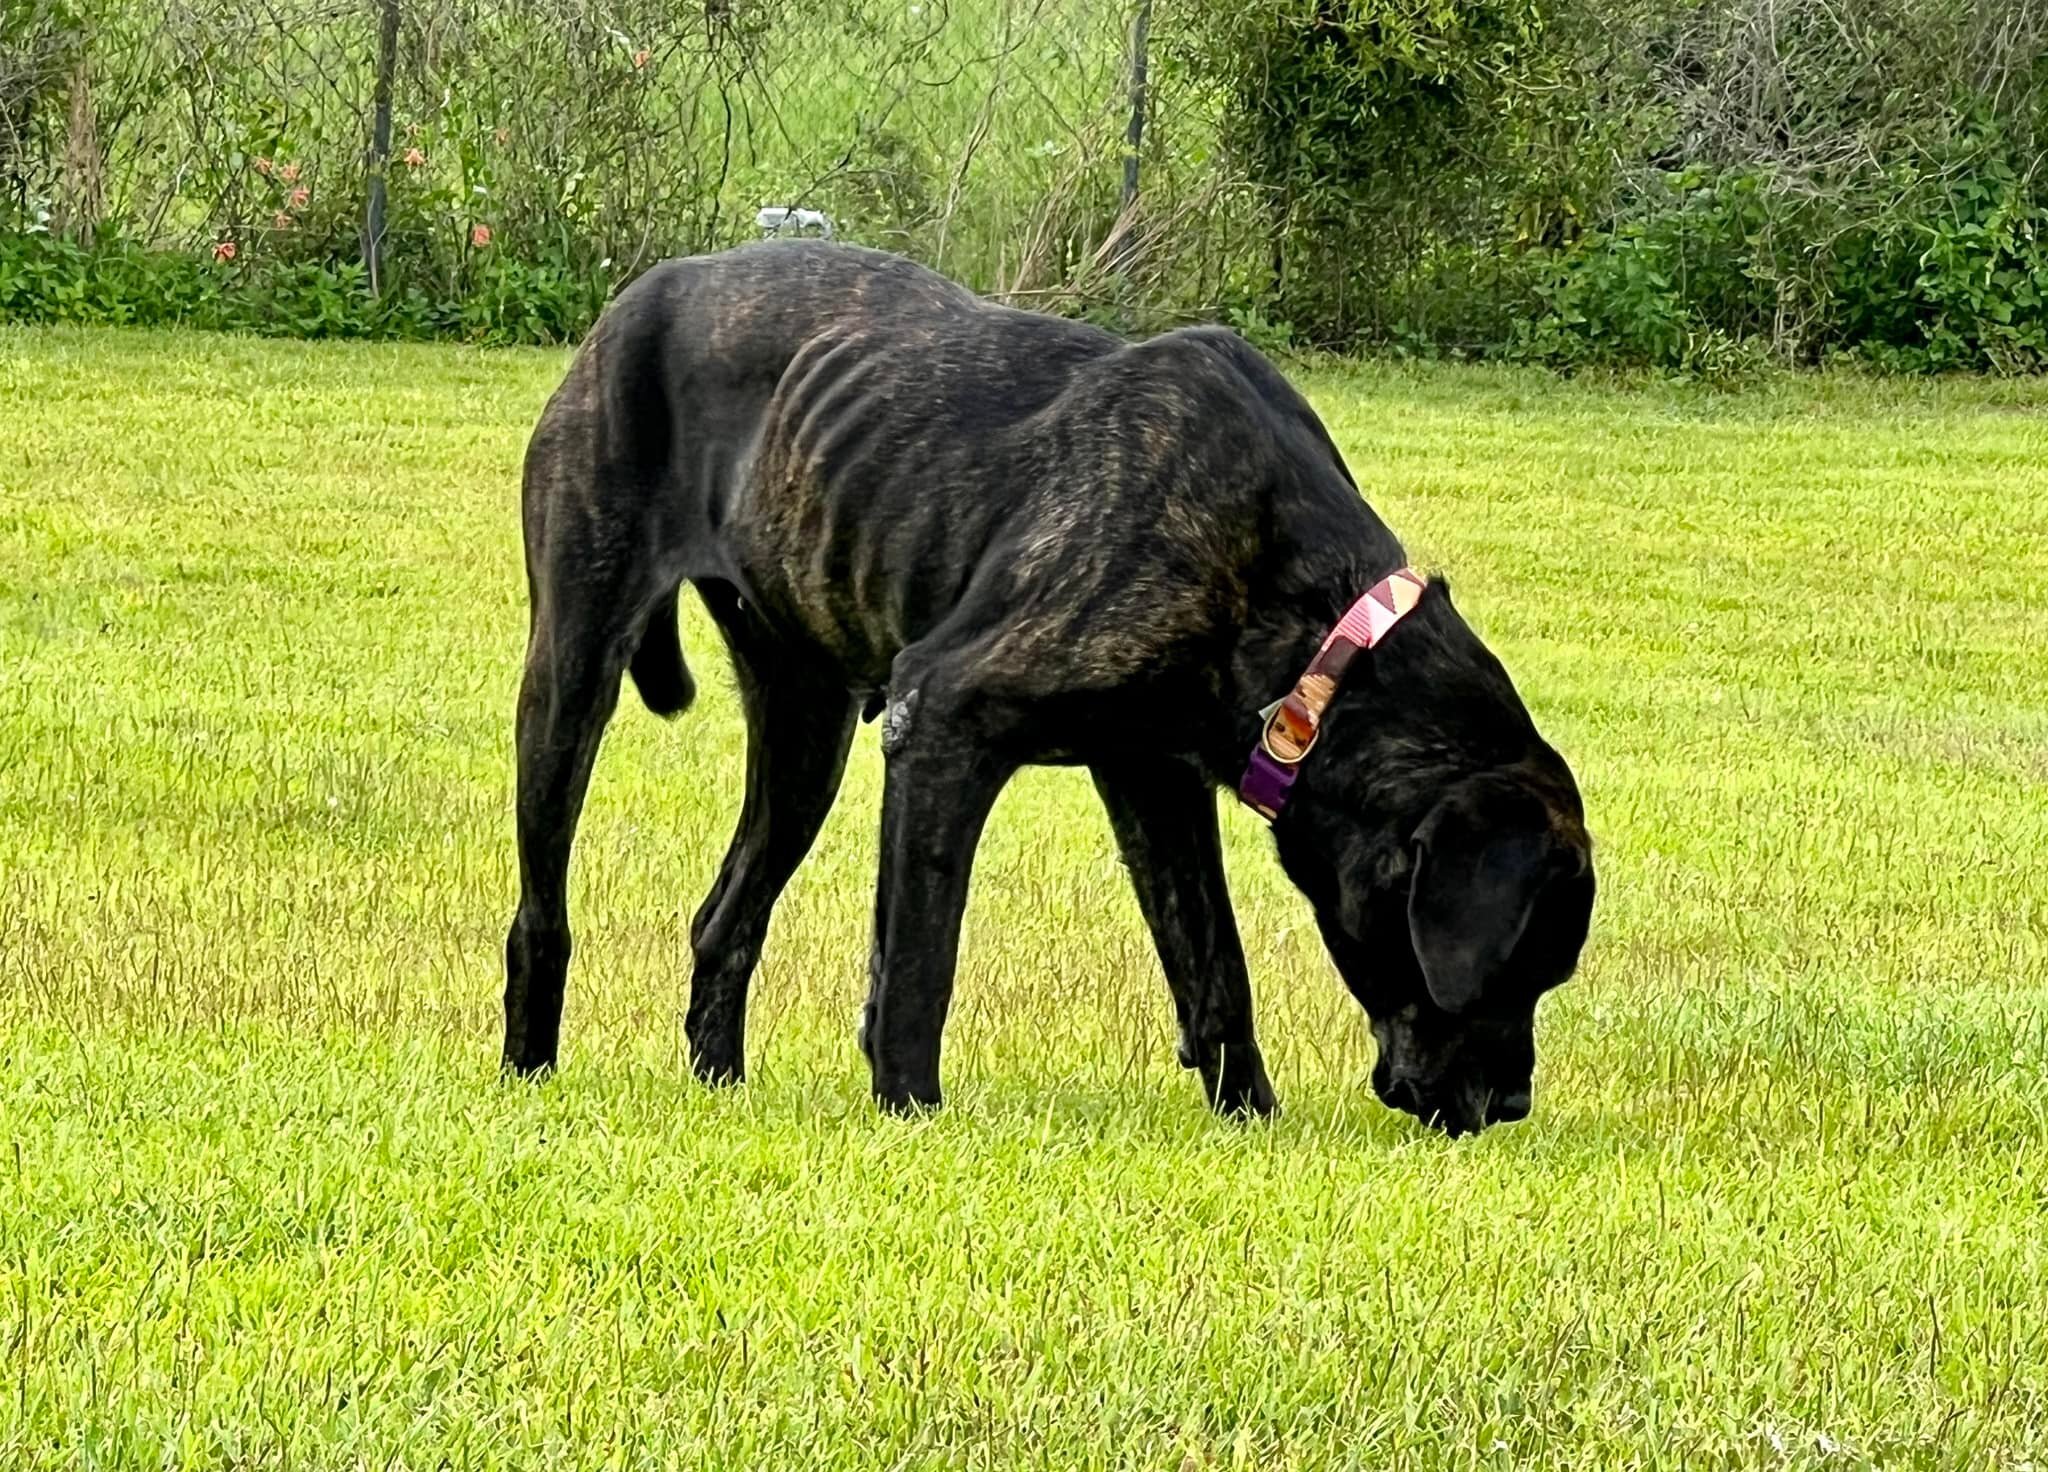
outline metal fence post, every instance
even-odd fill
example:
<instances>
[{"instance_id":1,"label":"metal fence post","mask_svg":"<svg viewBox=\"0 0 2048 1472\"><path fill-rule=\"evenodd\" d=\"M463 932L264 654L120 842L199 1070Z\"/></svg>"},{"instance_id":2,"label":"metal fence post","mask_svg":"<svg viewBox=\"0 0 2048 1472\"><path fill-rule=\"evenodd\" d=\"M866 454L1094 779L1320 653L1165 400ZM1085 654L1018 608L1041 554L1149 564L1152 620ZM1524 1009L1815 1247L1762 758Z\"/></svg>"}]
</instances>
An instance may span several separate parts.
<instances>
[{"instance_id":1,"label":"metal fence post","mask_svg":"<svg viewBox=\"0 0 2048 1472\"><path fill-rule=\"evenodd\" d=\"M385 231L386 185L390 151L393 88L400 17L399 0L378 0L380 15L379 42L373 96L373 116L367 167L367 195L363 246L371 293L380 297L383 290L381 248Z\"/></svg>"},{"instance_id":2,"label":"metal fence post","mask_svg":"<svg viewBox=\"0 0 2048 1472\"><path fill-rule=\"evenodd\" d=\"M1129 95L1130 112L1126 135L1121 210L1127 215L1136 200L1139 188L1141 147L1146 113L1148 85L1148 47L1151 0L1141 0L1131 29L1131 65Z\"/></svg>"}]
</instances>

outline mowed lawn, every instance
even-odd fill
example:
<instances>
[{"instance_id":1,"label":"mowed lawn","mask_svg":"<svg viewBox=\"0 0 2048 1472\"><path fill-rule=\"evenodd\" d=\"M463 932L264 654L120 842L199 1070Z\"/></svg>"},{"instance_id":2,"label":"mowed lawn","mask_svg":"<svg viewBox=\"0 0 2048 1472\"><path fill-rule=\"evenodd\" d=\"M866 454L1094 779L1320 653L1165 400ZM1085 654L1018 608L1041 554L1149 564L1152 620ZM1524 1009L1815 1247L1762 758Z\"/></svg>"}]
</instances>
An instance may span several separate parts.
<instances>
[{"instance_id":1,"label":"mowed lawn","mask_svg":"<svg viewBox=\"0 0 2048 1472\"><path fill-rule=\"evenodd\" d=\"M706 698L673 726L624 701L602 756L573 875L578 938L560 1076L540 1088L498 1081L500 950L513 902L509 719L526 622L515 494L522 444L565 355L11 330L0 332L0 1468L919 1467L2028 1467L2048 1442L2048 384L1791 379L1731 393L1655 385L1628 390L1479 369L1300 369L1369 496L1500 653L1585 789L1603 889L1581 978L1543 1004L1535 1117L1453 1145L1371 1099L1371 1040L1253 818L1226 803L1228 855L1283 1117L1249 1129L1214 1122L1175 1065L1168 997L1084 775L1031 772L1005 795L981 850L946 1058L949 1109L913 1123L876 1116L852 1033L865 975L880 756L864 728L838 811L779 913L753 997L748 1085L714 1094L689 1082L681 1042L689 922L736 817L744 741L721 651L696 607L684 631Z\"/></svg>"}]
</instances>

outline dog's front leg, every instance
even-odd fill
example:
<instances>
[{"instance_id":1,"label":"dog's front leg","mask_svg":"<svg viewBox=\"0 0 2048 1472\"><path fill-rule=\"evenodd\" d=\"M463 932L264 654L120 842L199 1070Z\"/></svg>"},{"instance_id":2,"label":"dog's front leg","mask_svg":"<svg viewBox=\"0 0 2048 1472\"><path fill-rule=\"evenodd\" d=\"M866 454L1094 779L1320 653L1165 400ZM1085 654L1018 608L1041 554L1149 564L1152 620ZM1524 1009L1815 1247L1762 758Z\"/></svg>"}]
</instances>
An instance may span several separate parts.
<instances>
[{"instance_id":1,"label":"dog's front leg","mask_svg":"<svg viewBox=\"0 0 2048 1472\"><path fill-rule=\"evenodd\" d=\"M1254 1034L1250 982L1225 880L1214 792L1193 764L1162 758L1093 766L1092 772L1172 991L1181 1032L1180 1062L1199 1071L1211 1106L1228 1115L1266 1115L1278 1108Z\"/></svg>"},{"instance_id":2,"label":"dog's front leg","mask_svg":"<svg viewBox=\"0 0 2048 1472\"><path fill-rule=\"evenodd\" d=\"M941 1103L939 1068L941 1036L952 993L959 932L975 849L988 812L1016 764L997 759L953 718L956 707L925 686L893 693L883 719L883 746L886 762L879 878L871 960L871 988L861 1029L861 1045L870 1062L875 1097L884 1108L899 1113Z\"/></svg>"}]
</instances>

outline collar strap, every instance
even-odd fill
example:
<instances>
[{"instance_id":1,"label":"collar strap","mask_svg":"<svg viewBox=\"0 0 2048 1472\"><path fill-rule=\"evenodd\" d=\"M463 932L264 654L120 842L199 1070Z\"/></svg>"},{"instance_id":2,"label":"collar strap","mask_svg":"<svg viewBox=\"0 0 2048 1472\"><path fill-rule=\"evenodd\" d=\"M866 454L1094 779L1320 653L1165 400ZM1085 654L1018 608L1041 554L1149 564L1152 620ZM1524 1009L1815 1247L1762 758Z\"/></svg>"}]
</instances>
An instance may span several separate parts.
<instances>
[{"instance_id":1,"label":"collar strap","mask_svg":"<svg viewBox=\"0 0 2048 1472\"><path fill-rule=\"evenodd\" d=\"M1271 822L1284 806L1300 766L1319 736L1321 719L1354 655L1381 642L1399 620L1418 605L1427 581L1411 568L1402 568L1371 588L1350 607L1326 638L1309 666L1285 698L1262 711L1261 736L1250 757L1238 790L1241 800Z\"/></svg>"}]
</instances>

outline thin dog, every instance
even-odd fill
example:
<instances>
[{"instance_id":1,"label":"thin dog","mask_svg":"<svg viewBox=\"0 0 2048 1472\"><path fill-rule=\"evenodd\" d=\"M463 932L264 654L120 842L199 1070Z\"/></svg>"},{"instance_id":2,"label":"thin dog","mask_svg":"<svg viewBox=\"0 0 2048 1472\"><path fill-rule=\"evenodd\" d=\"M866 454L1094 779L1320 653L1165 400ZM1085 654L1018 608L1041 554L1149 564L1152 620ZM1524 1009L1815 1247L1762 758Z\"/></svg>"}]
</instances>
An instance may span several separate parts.
<instances>
[{"instance_id":1,"label":"thin dog","mask_svg":"<svg viewBox=\"0 0 2048 1472\"><path fill-rule=\"evenodd\" d=\"M522 497L532 624L517 712L519 903L507 942L505 1065L528 1075L554 1066L570 951L566 874L588 778L625 671L656 714L678 715L695 694L677 636L679 586L693 584L728 644L749 729L744 800L735 837L690 930L695 963L685 1029L697 1075L714 1083L741 1079L746 995L774 905L835 800L856 718L881 716L886 772L869 983L860 1036L879 1103L897 1111L940 1103L940 1051L972 861L986 814L1023 764L1085 764L1106 807L1174 998L1181 1056L1219 1112L1264 1114L1275 1108L1221 859L1215 789L1231 789L1268 818L1282 867L1310 901L1335 966L1366 1011L1379 1048L1372 1084L1382 1100L1456 1135L1530 1111L1536 1002L1575 969L1594 901L1591 847L1574 778L1442 585L1408 571L1402 545L1366 503L1319 418L1269 361L1228 330L1192 327L1132 343L1092 326L996 305L901 258L848 246L791 240L661 264L623 291L582 346L531 437Z\"/></svg>"}]
</instances>

